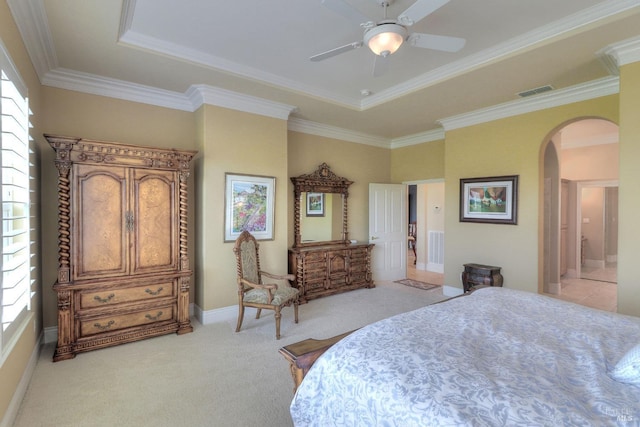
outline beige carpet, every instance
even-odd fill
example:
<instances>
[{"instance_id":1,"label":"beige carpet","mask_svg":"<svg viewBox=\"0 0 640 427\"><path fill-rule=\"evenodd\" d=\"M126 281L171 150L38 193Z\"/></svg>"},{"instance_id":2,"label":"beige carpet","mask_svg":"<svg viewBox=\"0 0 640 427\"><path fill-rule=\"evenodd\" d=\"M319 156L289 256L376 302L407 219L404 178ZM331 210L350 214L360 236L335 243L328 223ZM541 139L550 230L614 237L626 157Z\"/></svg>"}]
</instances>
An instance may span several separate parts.
<instances>
[{"instance_id":1,"label":"beige carpet","mask_svg":"<svg viewBox=\"0 0 640 427\"><path fill-rule=\"evenodd\" d=\"M15 423L14 427L55 426L107 426L111 427L146 426L270 426L279 427L292 426L289 411L293 385L287 363L278 352L279 347L308 338L326 338L396 314L446 299L440 291L426 291L394 283L383 282L373 289L364 289L314 300L300 307L300 324L293 323L293 310L289 307L282 312L281 340L275 340L275 326L272 311L256 321L254 310L246 313L242 332L234 333L236 319L204 326L194 321L194 333L179 336L169 335L78 355L75 359L52 364L53 344L45 345Z\"/></svg>"}]
</instances>

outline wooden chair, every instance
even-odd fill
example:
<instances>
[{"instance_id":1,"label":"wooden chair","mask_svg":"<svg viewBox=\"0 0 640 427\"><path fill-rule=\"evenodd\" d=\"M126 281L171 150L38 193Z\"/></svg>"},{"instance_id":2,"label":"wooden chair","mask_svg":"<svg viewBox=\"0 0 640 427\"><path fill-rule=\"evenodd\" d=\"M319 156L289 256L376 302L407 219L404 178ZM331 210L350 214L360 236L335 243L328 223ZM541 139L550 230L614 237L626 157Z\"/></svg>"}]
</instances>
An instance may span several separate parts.
<instances>
[{"instance_id":1,"label":"wooden chair","mask_svg":"<svg viewBox=\"0 0 640 427\"><path fill-rule=\"evenodd\" d=\"M237 262L237 279L239 312L236 331L240 331L243 320L245 307L253 307L257 309L256 320L260 317L262 309L275 310L276 332L276 338L280 339L281 308L294 304L295 323L298 323L298 317L299 291L287 285L278 285L274 283L264 284L262 276L278 280L295 280L295 275L276 275L260 270L259 246L254 236L245 230L240 235L235 242L234 251Z\"/></svg>"}]
</instances>

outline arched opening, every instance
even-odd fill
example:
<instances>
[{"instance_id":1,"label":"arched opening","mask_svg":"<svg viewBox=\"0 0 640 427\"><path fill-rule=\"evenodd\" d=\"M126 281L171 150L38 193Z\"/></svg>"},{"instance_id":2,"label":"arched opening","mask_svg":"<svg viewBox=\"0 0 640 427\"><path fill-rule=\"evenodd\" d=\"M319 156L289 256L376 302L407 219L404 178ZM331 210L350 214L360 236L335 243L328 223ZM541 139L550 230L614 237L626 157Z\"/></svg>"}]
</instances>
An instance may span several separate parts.
<instances>
[{"instance_id":1,"label":"arched opening","mask_svg":"<svg viewBox=\"0 0 640 427\"><path fill-rule=\"evenodd\" d=\"M549 294L585 305L610 311L616 311L617 305L616 267L617 257L617 191L618 169L618 126L610 121L598 118L581 118L563 124L552 132L540 151L543 161L543 196L541 246L541 277L540 292Z\"/></svg>"}]
</instances>

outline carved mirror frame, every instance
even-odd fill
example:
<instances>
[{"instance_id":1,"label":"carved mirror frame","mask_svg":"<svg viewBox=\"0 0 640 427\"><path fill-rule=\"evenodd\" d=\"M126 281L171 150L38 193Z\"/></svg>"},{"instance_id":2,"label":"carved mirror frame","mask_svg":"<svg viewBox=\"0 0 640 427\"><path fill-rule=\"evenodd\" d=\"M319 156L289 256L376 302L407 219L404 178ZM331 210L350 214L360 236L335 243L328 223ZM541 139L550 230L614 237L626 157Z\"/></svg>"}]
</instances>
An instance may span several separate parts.
<instances>
[{"instance_id":1,"label":"carved mirror frame","mask_svg":"<svg viewBox=\"0 0 640 427\"><path fill-rule=\"evenodd\" d=\"M315 246L333 244L348 244L348 206L347 202L348 198L348 188L353 182L332 172L330 168L326 163L322 163L317 170L312 173L290 178L294 186L294 248L308 246ZM336 240L306 243L302 243L302 235L300 227L301 219L301 197L304 192L342 194L342 236L341 240Z\"/></svg>"}]
</instances>

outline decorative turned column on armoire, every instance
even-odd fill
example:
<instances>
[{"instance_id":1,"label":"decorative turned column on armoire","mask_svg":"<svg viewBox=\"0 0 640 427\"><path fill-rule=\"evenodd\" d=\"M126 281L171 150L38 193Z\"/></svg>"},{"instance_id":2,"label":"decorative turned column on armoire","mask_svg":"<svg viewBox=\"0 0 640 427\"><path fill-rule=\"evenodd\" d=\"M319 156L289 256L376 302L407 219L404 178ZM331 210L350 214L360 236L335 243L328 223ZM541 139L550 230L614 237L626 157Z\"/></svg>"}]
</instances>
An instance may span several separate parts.
<instances>
[{"instance_id":1,"label":"decorative turned column on armoire","mask_svg":"<svg viewBox=\"0 0 640 427\"><path fill-rule=\"evenodd\" d=\"M192 273L188 256L187 233L187 186L191 160L197 152L131 145L44 134L56 154L55 162L59 175L58 188L59 208L58 231L59 235L58 278L53 288L57 293L58 315L58 340L53 361L73 358L78 353L139 340L168 333L184 334L192 331L189 314L189 293Z\"/></svg>"}]
</instances>

